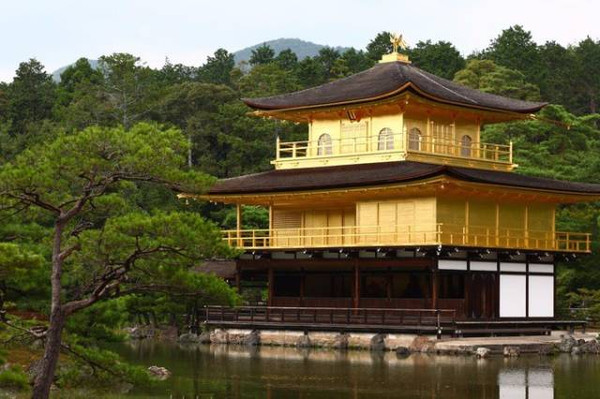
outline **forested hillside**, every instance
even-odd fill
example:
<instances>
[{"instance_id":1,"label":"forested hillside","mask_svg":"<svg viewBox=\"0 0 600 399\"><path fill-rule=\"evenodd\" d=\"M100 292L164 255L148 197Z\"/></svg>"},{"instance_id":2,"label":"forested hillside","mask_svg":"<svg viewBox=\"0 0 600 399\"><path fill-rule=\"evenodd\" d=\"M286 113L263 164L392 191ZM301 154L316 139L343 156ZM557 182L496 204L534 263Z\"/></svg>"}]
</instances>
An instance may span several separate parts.
<instances>
[{"instance_id":1,"label":"forested hillside","mask_svg":"<svg viewBox=\"0 0 600 399\"><path fill-rule=\"evenodd\" d=\"M20 317L28 327L27 315L36 314L45 317L50 313L50 272L56 259L52 256L56 230L67 207L85 202L59 235L68 246L61 293L68 301L90 300L90 306L71 316L65 327L74 346L86 334L88 339L110 339L113 328L133 320L186 324L178 316L207 302L234 303L238 297L217 281L191 275L185 267L168 276L158 264L183 253L185 259L231 255L215 241L216 228L203 217L222 227L233 223L231 208L177 200L171 190L187 187L201 193L216 178L225 178L269 169L277 135L286 140L305 139L306 126L250 117L240 98L273 95L314 86L365 70L391 49L388 32L381 32L363 50L322 48L316 56L303 58L288 49L277 53L266 44L251 50L248 72L236 67L233 53L220 48L201 65L166 64L160 69L148 68L137 55L119 53L102 56L96 69L83 57L63 72L57 84L37 59L23 60L12 83L0 83L0 190L4 198L0 203L0 318ZM600 183L600 42L587 37L567 48L555 42L535 43L530 33L518 25L502 31L484 51L463 57L450 42L419 42L407 51L413 64L435 74L487 92L552 103L533 120L486 127L485 141L514 143L519 173L571 180ZM569 305L591 307L594 314L600 314L600 259L598 244L600 203L564 207L557 220L560 228L594 232L594 255L560 265L561 308ZM248 210L245 222L250 228L264 223L264 213ZM113 363L109 355L89 354L82 345L78 350L106 367ZM121 273L118 265L136 254L142 258L136 267ZM181 296L181 292L205 292L205 297ZM170 240L168 248L156 240L169 236L180 241ZM167 222L175 226L167 234L158 227ZM102 249L85 245L102 241ZM33 187L48 195L41 199ZM125 366L117 372L130 376ZM159 290L141 289L161 285ZM191 232L203 232L198 239Z\"/></svg>"}]
</instances>

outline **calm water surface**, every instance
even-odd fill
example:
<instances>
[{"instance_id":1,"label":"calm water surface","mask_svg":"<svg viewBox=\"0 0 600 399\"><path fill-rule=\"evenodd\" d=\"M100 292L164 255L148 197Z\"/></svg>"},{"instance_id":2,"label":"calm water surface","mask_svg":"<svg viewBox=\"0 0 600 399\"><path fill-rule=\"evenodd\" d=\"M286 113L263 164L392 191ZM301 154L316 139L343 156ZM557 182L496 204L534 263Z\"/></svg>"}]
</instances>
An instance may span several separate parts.
<instances>
[{"instance_id":1,"label":"calm water surface","mask_svg":"<svg viewBox=\"0 0 600 399\"><path fill-rule=\"evenodd\" d=\"M147 366L154 365L164 366L173 372L173 376L154 389L139 387L123 398L359 398L504 398L509 399L600 398L600 356L589 355L579 356L562 355L555 357L524 356L517 359L494 358L482 360L469 357L414 355L400 359L393 353L371 353L367 351L353 351L341 352L321 350L304 350L292 348L250 348L231 346L181 346L174 344L147 342L131 342L112 347L131 362Z\"/></svg>"}]
</instances>

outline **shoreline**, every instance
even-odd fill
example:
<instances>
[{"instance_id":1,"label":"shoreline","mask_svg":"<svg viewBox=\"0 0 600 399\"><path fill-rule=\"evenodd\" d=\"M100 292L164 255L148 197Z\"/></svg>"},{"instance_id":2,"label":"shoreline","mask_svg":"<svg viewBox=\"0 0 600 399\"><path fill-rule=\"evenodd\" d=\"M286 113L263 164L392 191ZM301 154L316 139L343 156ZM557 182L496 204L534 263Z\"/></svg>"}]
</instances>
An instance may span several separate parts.
<instances>
[{"instance_id":1,"label":"shoreline","mask_svg":"<svg viewBox=\"0 0 600 399\"><path fill-rule=\"evenodd\" d=\"M397 334L319 332L319 331L310 332L279 330L221 329L217 328L197 335L192 333L180 335L176 342L187 345L201 345L205 344L216 345L288 347L340 350L372 351L379 352L395 352L399 355L409 355L413 353L422 353L442 355L474 355L478 357L487 357L491 355L502 355L506 357L516 357L522 354L554 355L560 353L583 354L600 354L600 344L595 333L577 333L571 334L565 331L554 331L551 335L535 336L474 337L458 338L446 338L438 339L433 335Z\"/></svg>"}]
</instances>

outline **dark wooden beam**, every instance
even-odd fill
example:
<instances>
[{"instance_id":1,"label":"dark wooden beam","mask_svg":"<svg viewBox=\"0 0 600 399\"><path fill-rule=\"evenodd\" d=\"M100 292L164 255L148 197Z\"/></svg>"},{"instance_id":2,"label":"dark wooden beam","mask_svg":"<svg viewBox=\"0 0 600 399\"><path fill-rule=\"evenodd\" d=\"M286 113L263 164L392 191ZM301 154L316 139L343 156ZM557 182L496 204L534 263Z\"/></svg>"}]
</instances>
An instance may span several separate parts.
<instances>
[{"instance_id":1,"label":"dark wooden beam","mask_svg":"<svg viewBox=\"0 0 600 399\"><path fill-rule=\"evenodd\" d=\"M354 270L354 288L353 303L353 307L355 308L359 308L360 302L360 272L359 267L357 263L355 263Z\"/></svg>"},{"instance_id":2,"label":"dark wooden beam","mask_svg":"<svg viewBox=\"0 0 600 399\"><path fill-rule=\"evenodd\" d=\"M268 271L268 302L267 300L268 306L272 306L272 304L274 293L274 272L273 268L269 268Z\"/></svg>"}]
</instances>

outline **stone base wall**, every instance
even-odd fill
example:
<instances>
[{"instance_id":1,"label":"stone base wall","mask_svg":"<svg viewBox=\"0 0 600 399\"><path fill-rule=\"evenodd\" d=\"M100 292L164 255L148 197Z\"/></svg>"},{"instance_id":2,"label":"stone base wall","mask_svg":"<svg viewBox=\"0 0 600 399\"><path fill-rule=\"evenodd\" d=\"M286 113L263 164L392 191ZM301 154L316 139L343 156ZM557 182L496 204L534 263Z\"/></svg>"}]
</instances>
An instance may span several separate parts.
<instances>
[{"instance_id":1,"label":"stone base wall","mask_svg":"<svg viewBox=\"0 0 600 399\"><path fill-rule=\"evenodd\" d=\"M214 344L229 344L283 346L312 347L318 348L339 349L391 350L393 351L399 348L409 348L414 351L420 351L432 345L436 336L420 336L409 334L350 333L322 332L317 331L304 333L300 331L272 330L228 329L215 329L210 332L210 342Z\"/></svg>"}]
</instances>

